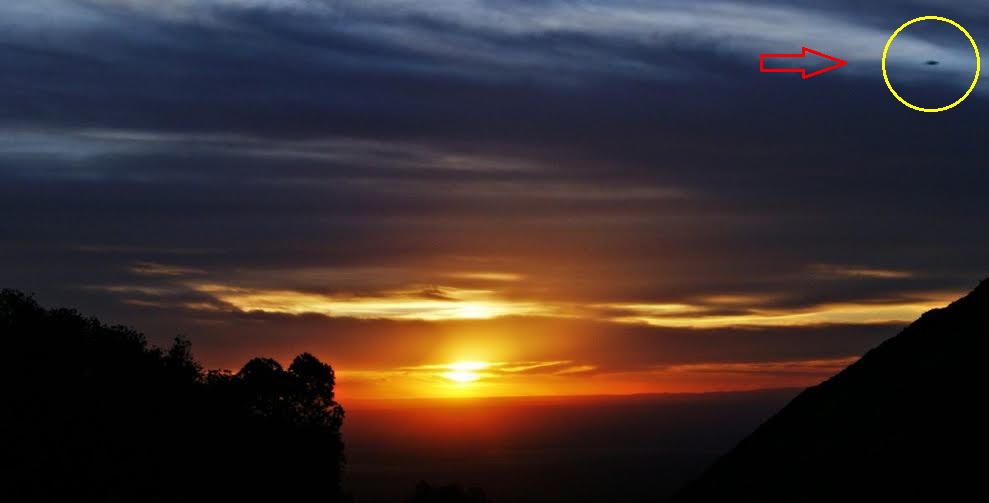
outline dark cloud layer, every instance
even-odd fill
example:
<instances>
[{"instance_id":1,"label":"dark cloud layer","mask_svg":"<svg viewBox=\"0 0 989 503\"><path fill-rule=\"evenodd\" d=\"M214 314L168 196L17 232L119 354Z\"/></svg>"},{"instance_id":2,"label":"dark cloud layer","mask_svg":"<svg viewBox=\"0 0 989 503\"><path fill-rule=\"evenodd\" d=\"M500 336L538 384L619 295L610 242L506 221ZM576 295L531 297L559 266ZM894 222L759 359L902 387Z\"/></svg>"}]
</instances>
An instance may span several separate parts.
<instances>
[{"instance_id":1,"label":"dark cloud layer","mask_svg":"<svg viewBox=\"0 0 989 503\"><path fill-rule=\"evenodd\" d=\"M307 318L247 323L238 308L188 285L192 281L310 293L381 295L402 288L490 289L503 299L579 305L710 303L711 297L745 297L745 306L709 304L718 314L807 309L839 303L888 304L963 292L989 270L985 154L987 94L980 85L964 104L944 114L919 114L895 102L882 81L879 58L886 38L901 22L932 12L958 20L979 40L989 40L989 16L984 2L637 2L332 2L283 0L176 2L43 0L0 6L0 284L38 292L43 300L76 305L141 326L160 336L204 322L209 359L230 365L214 341L229 337L233 355L273 346ZM941 103L971 79L970 48L960 34L926 29L904 33L889 64L905 94L923 103ZM827 329L840 351L821 347L825 331L779 328L779 334L686 338L688 350L669 352L666 336L624 335L646 363L661 364L670 353L692 362L729 339L745 361L768 357L793 330L795 357L849 356L879 339L868 327ZM807 81L756 72L758 52L797 52L803 44L849 60L849 66ZM317 331L332 345L353 327ZM135 264L176 268L176 275L155 275ZM518 281L476 279L486 272L514 274ZM266 327L246 336L244 326Z\"/></svg>"}]
</instances>

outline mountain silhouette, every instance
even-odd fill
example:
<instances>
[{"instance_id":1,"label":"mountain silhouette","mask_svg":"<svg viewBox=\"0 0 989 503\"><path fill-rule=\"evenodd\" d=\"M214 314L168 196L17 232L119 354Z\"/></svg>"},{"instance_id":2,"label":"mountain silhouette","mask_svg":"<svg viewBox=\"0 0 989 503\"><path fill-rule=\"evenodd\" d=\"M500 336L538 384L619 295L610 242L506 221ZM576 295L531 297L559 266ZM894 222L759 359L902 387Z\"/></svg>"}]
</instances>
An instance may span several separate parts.
<instances>
[{"instance_id":1,"label":"mountain silhouette","mask_svg":"<svg viewBox=\"0 0 989 503\"><path fill-rule=\"evenodd\" d=\"M989 335L989 279L970 294L945 308L929 311L899 334L866 353L861 359L825 382L804 391L672 499L675 503L716 502L959 501L968 500L984 491L981 467L984 458L987 423L982 403L986 395L986 339Z\"/></svg>"}]
</instances>

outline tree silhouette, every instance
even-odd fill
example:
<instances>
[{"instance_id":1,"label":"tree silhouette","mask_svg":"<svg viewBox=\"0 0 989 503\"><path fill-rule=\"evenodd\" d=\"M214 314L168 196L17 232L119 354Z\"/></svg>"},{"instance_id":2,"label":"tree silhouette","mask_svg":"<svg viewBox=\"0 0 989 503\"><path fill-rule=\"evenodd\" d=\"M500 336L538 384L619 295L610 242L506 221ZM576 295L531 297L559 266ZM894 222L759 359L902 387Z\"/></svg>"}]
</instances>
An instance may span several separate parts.
<instances>
[{"instance_id":1,"label":"tree silhouette","mask_svg":"<svg viewBox=\"0 0 989 503\"><path fill-rule=\"evenodd\" d=\"M333 369L328 365L321 362L314 356L308 353L304 353L294 358L288 372L295 379L296 393L292 402L295 407L293 417L311 425L326 427L332 429L339 429L342 424L344 413L342 408L334 400L335 375Z\"/></svg>"},{"instance_id":2,"label":"tree silhouette","mask_svg":"<svg viewBox=\"0 0 989 503\"><path fill-rule=\"evenodd\" d=\"M192 383L198 382L202 377L202 367L194 358L192 353L191 342L187 339L180 337L175 337L173 344L163 356L163 362L165 366L171 373L175 374L176 379L186 381Z\"/></svg>"},{"instance_id":3,"label":"tree silhouette","mask_svg":"<svg viewBox=\"0 0 989 503\"><path fill-rule=\"evenodd\" d=\"M334 376L332 368L308 353L298 356L286 372L277 361L263 357L251 360L236 374L223 371L204 372L193 356L191 343L178 337L167 351L149 346L141 334L126 327L112 327L68 309L46 310L20 291L0 291L0 340L8 355L0 369L0 425L4 434L0 449L16 462L0 475L3 501L155 502L256 500L340 502L344 500L340 482L344 459L340 431L345 413L334 400Z\"/></svg>"}]
</instances>

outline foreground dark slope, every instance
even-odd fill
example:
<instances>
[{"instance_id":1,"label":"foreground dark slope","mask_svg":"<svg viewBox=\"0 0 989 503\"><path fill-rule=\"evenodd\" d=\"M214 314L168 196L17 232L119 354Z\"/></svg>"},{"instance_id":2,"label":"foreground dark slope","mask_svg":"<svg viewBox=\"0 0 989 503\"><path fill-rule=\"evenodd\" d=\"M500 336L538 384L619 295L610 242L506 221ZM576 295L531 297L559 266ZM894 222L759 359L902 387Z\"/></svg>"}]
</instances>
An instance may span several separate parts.
<instances>
[{"instance_id":1,"label":"foreground dark slope","mask_svg":"<svg viewBox=\"0 0 989 503\"><path fill-rule=\"evenodd\" d=\"M807 389L676 496L674 502L892 501L903 498L937 501L968 500L985 491L981 471L987 424L982 402L985 396L986 338L989 334L989 279L969 295L942 309L930 311L897 335L866 354L863 358L823 384Z\"/></svg>"}]
</instances>

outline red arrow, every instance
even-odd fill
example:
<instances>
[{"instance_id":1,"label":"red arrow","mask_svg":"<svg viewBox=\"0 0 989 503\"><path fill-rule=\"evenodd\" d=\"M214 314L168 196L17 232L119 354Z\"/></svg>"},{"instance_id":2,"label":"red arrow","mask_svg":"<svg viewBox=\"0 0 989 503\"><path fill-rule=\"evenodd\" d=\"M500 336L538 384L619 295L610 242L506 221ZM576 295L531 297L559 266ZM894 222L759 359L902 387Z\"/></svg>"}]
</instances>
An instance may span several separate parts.
<instances>
[{"instance_id":1,"label":"red arrow","mask_svg":"<svg viewBox=\"0 0 989 503\"><path fill-rule=\"evenodd\" d=\"M806 47L802 47L802 52L798 54L760 54L760 71L766 73L780 73L797 72L801 73L803 79L807 79L846 65L847 61L810 49ZM808 53L835 62L833 65L818 70L811 73L806 73L806 70L802 68L765 68L765 58L804 58Z\"/></svg>"}]
</instances>

